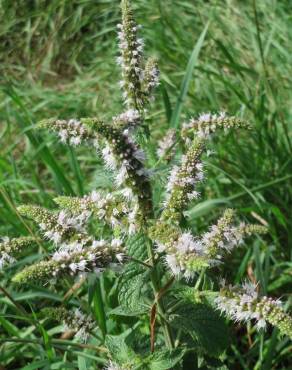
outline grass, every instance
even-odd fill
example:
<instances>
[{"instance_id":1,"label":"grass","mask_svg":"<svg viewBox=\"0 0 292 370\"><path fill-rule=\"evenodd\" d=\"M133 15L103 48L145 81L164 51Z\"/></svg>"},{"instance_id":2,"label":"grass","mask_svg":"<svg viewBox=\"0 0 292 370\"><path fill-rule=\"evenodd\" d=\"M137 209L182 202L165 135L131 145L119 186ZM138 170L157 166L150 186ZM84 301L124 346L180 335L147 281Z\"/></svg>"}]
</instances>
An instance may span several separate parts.
<instances>
[{"instance_id":1,"label":"grass","mask_svg":"<svg viewBox=\"0 0 292 370\"><path fill-rule=\"evenodd\" d=\"M166 127L179 125L186 119L201 112L223 110L247 118L254 127L252 132L223 136L215 142L216 156L211 156L207 163L208 174L203 201L188 211L188 216L195 228L200 230L221 206L231 205L250 221L260 220L269 225L270 233L268 238L256 241L251 249L239 252L229 260L227 273L234 281L240 281L247 275L260 281L261 287L271 295L280 296L289 304L291 283L292 197L292 134L291 107L292 51L291 4L274 0L241 2L233 0L216 1L136 0L135 5L149 50L154 51L159 60L162 82L155 106L149 118L155 137L162 137ZM106 181L95 155L83 149L65 148L47 133L38 134L34 130L34 123L43 118L99 115L110 116L119 113L121 101L116 85L119 71L115 63L116 47L115 26L119 18L118 1L103 0L92 2L86 0L13 2L9 0L1 0L0 5L1 22L0 37L1 84L0 89L0 235L15 236L34 233L35 229L18 214L15 207L22 203L33 203L53 207L53 197L57 194L83 194ZM91 369L95 361L102 366L106 359L100 352L60 340L50 340L51 336L60 333L60 328L33 322L32 310L39 298L61 301L62 295L44 288L33 289L27 293L17 291L7 283L16 266L2 278L2 285L7 287L12 299L1 294L0 363L6 369L70 368ZM233 344L227 354L227 364L234 369L279 369L288 368L290 345L274 331L259 335L251 331L237 328L233 332ZM116 303L115 287L110 289L111 277L105 277L92 299L95 314L103 329L115 333L121 331L127 323L110 320L105 323L105 316ZM76 293L80 297L86 293L82 286Z\"/></svg>"}]
</instances>

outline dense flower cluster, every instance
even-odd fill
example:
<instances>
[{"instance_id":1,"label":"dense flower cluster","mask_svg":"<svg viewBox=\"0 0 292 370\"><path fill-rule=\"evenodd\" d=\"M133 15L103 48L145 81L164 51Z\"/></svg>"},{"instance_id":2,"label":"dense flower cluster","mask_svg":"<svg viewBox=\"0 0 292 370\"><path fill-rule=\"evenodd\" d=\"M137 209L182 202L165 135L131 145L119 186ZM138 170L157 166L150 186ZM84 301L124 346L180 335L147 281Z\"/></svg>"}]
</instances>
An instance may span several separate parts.
<instances>
[{"instance_id":1,"label":"dense flower cluster","mask_svg":"<svg viewBox=\"0 0 292 370\"><path fill-rule=\"evenodd\" d=\"M116 182L118 186L123 185L125 198L136 199L140 209L146 214L149 212L150 205L151 193L148 172L144 165L145 155L135 142L127 130L121 130L118 128L105 124L98 120L92 119L87 119L86 124L88 125L104 139L105 143L102 153L105 163L110 169L118 171L116 178Z\"/></svg>"},{"instance_id":2,"label":"dense flower cluster","mask_svg":"<svg viewBox=\"0 0 292 370\"><path fill-rule=\"evenodd\" d=\"M149 58L145 66L145 69L143 81L144 92L145 96L147 96L149 100L153 99L153 95L152 94L154 90L159 84L159 79L160 73L158 67L157 60L154 58Z\"/></svg>"},{"instance_id":3,"label":"dense flower cluster","mask_svg":"<svg viewBox=\"0 0 292 370\"><path fill-rule=\"evenodd\" d=\"M126 129L133 128L137 126L138 126L141 121L141 117L139 111L134 109L130 109L126 111L117 116L113 116L113 122L114 126L120 127Z\"/></svg>"},{"instance_id":4,"label":"dense flower cluster","mask_svg":"<svg viewBox=\"0 0 292 370\"><path fill-rule=\"evenodd\" d=\"M104 369L105 370L132 370L132 366L126 366L128 365L124 366L125 365L121 366L115 362L111 361L109 361L109 362Z\"/></svg>"},{"instance_id":5,"label":"dense flower cluster","mask_svg":"<svg viewBox=\"0 0 292 370\"><path fill-rule=\"evenodd\" d=\"M91 332L96 326L96 324L90 316L84 314L77 308L73 310L68 310L63 307L56 308L47 308L42 311L43 316L50 318L64 324L64 331L71 331L75 332L75 338L80 340L82 342L86 342L89 338Z\"/></svg>"},{"instance_id":6,"label":"dense flower cluster","mask_svg":"<svg viewBox=\"0 0 292 370\"><path fill-rule=\"evenodd\" d=\"M172 170L168 181L167 188L168 196L162 217L166 219L170 219L174 221L179 221L182 213L185 208L190 201L190 200L199 198L199 193L196 189L196 185L203 180L204 176L203 171L203 165L200 159L204 146L202 141L194 141L187 151L187 153L182 157L180 166L174 166Z\"/></svg>"},{"instance_id":7,"label":"dense flower cluster","mask_svg":"<svg viewBox=\"0 0 292 370\"><path fill-rule=\"evenodd\" d=\"M231 252L234 248L242 243L245 236L249 236L253 233L266 233L268 229L259 225L246 225L242 223L238 226L231 225L235 214L233 210L227 209L217 223L218 224L212 226L210 230L201 236L196 238L189 232L183 232L176 226L171 225L165 222L160 222L152 228L152 237L156 242L158 247L156 251L165 253L165 259L168 266L174 275L181 275L187 278L193 277L194 274L204 268L210 267L219 263L224 253Z\"/></svg>"},{"instance_id":8,"label":"dense flower cluster","mask_svg":"<svg viewBox=\"0 0 292 370\"><path fill-rule=\"evenodd\" d=\"M77 216L75 216L63 210L57 213L51 212L44 208L38 206L26 205L18 207L19 213L24 216L32 219L38 224L40 228L43 232L44 237L52 241L57 244L65 240L70 238L74 234L83 232L89 216L91 214L87 211L84 211Z\"/></svg>"},{"instance_id":9,"label":"dense flower cluster","mask_svg":"<svg viewBox=\"0 0 292 370\"><path fill-rule=\"evenodd\" d=\"M94 191L87 195L81 198L75 197L63 196L55 198L54 200L61 208L69 210L73 215L83 214L84 212L88 212L100 221L104 221L113 228L128 232L132 234L139 228L138 209L136 202L125 202L120 193L115 195L111 193L106 194L101 192Z\"/></svg>"},{"instance_id":10,"label":"dense flower cluster","mask_svg":"<svg viewBox=\"0 0 292 370\"><path fill-rule=\"evenodd\" d=\"M138 31L140 27L134 20L133 13L128 0L122 0L122 23L118 25L118 34L120 55L117 59L118 64L121 66L122 72L122 80L120 81L120 85L123 90L123 97L126 104L129 108L141 111L146 103L151 99L152 92L159 82L159 74L156 61L153 59L149 59L144 69L143 60L143 56L144 40L138 37Z\"/></svg>"},{"instance_id":11,"label":"dense flower cluster","mask_svg":"<svg viewBox=\"0 0 292 370\"><path fill-rule=\"evenodd\" d=\"M157 152L158 157L167 160L169 160L172 156L175 150L174 146L176 141L176 131L173 129L169 129L164 136L158 143L158 147Z\"/></svg>"},{"instance_id":12,"label":"dense flower cluster","mask_svg":"<svg viewBox=\"0 0 292 370\"><path fill-rule=\"evenodd\" d=\"M22 253L26 251L27 248L36 244L36 242L35 238L31 237L23 237L11 239L7 237L2 237L4 238L0 238L0 270L2 270L4 266L8 265L15 262L16 261L15 257Z\"/></svg>"},{"instance_id":13,"label":"dense flower cluster","mask_svg":"<svg viewBox=\"0 0 292 370\"><path fill-rule=\"evenodd\" d=\"M219 295L216 299L216 303L219 310L227 315L235 321L246 321L255 320L257 329L266 328L267 322L279 328L282 333L292 337L292 317L283 311L280 300L275 300L266 296L260 297L257 290L257 286L250 282L244 283L241 287L237 286L226 286L224 280L222 284L223 285Z\"/></svg>"},{"instance_id":14,"label":"dense flower cluster","mask_svg":"<svg viewBox=\"0 0 292 370\"><path fill-rule=\"evenodd\" d=\"M41 121L38 125L41 128L48 128L56 132L60 138L62 142L68 143L72 145L72 146L76 146L80 144L84 141L94 141L94 136L86 126L82 122L82 120L72 119L69 120L51 119Z\"/></svg>"},{"instance_id":15,"label":"dense flower cluster","mask_svg":"<svg viewBox=\"0 0 292 370\"><path fill-rule=\"evenodd\" d=\"M61 244L58 250L54 253L50 259L41 261L26 268L16 275L14 276L13 281L20 283L28 283L32 282L43 283L54 282L57 277L70 276L82 276L90 272L100 273L103 269L116 261L118 262L123 260L123 242L119 239L114 239L111 241L86 239L84 238L68 244Z\"/></svg>"},{"instance_id":16,"label":"dense flower cluster","mask_svg":"<svg viewBox=\"0 0 292 370\"><path fill-rule=\"evenodd\" d=\"M196 119L192 119L187 123L184 124L182 130L182 137L185 139L191 138L194 134L202 138L208 138L212 134L219 129L223 129L226 131L230 129L234 129L243 128L250 129L250 125L243 120L237 117L231 116L227 116L225 112L220 112L219 114L215 114L207 113L202 114Z\"/></svg>"}]
</instances>

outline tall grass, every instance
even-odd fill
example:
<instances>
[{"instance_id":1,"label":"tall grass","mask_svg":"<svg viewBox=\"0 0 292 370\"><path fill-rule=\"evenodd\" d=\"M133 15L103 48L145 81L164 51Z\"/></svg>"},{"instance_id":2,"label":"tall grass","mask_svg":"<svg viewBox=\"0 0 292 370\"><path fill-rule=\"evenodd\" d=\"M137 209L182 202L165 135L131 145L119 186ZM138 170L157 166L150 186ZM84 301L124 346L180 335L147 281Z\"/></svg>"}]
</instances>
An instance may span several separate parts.
<instances>
[{"instance_id":1,"label":"tall grass","mask_svg":"<svg viewBox=\"0 0 292 370\"><path fill-rule=\"evenodd\" d=\"M269 225L271 240L266 244L259 240L244 254L240 252L231 259L228 272L234 281L240 281L247 272L251 279L256 278L270 295L289 297L291 283L292 197L292 130L291 107L292 51L291 4L274 0L260 1L252 0L243 2L232 0L217 1L139 0L135 3L138 17L145 26L144 34L148 44L157 54L162 75L160 94L157 98L155 113L150 118L155 135L161 137L169 126L177 124L176 115L187 118L200 112L224 110L232 114L237 113L250 121L254 129L251 133L225 136L216 142L217 160L210 158L207 164L209 175L205 194L208 199L187 212L195 228L201 228L218 207L231 204L249 219L253 218ZM118 1L102 0L94 2L82 0L12 2L11 0L1 0L0 5L1 22L0 37L1 83L0 98L0 235L32 234L35 230L16 212L16 205L23 203L36 203L47 206L53 206L52 198L57 194L81 194L106 181L97 159L81 149L75 150L58 145L50 135L38 136L33 130L35 122L41 118L56 116L88 116L97 113L111 116L120 102L115 83L118 77L118 70L114 62L116 51L115 28L119 15ZM91 369L95 360L101 364L105 361L98 353L65 340L52 341L49 334L58 333L59 327L51 327L47 333L40 323L27 322L21 308L32 314L31 304L42 297L61 301L63 297L46 289L35 289L29 294L18 292L11 286L9 295L1 295L0 342L13 336L14 342L2 344L0 355L1 363L7 369L25 369L50 368L59 369L70 368ZM288 366L290 346L274 332L258 335L249 330L234 330L234 341L227 355L230 368L254 369L282 369ZM101 283L100 294L93 299L98 320L115 307L116 293L114 288L110 289L111 277L106 277ZM111 320L106 324L116 333L122 330L125 322ZM157 167L158 174L166 175L163 167ZM208 23L208 31L199 41ZM67 356L75 361L73 365L67 360ZM191 57L196 51L194 66ZM3 283L10 277L4 275ZM110 107L105 104L112 100ZM77 293L82 296L82 288Z\"/></svg>"}]
</instances>

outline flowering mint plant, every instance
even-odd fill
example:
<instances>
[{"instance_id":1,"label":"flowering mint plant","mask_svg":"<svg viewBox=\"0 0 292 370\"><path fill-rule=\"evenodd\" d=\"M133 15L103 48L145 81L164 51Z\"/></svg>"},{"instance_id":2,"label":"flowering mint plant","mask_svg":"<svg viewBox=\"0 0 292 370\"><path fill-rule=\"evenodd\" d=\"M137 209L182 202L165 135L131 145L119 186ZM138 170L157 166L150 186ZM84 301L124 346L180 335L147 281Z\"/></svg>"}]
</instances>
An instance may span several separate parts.
<instances>
[{"instance_id":1,"label":"flowering mint plant","mask_svg":"<svg viewBox=\"0 0 292 370\"><path fill-rule=\"evenodd\" d=\"M242 323L251 322L260 331L271 325L277 327L284 336L292 337L292 318L285 311L279 300L260 295L260 285L248 282L236 287L221 282L220 276L224 276L224 264L226 256L239 248L244 248L245 240L254 235L262 235L268 232L265 226L248 224L238 221L234 209L226 209L208 229L199 233L187 219L185 211L200 198L205 176L204 159L211 138L219 130L252 129L244 120L224 114L203 114L183 125L181 130L170 129L147 159L147 152L154 140L145 120L155 89L159 83L159 73L156 59L145 59L143 40L140 36L140 26L136 23L128 0L121 0L122 23L118 25L119 55L117 60L122 74L121 87L125 110L109 122L100 117L73 119L48 119L38 123L38 128L53 129L62 142L74 146L84 144L103 159L105 168L114 174L115 185L113 190L93 189L83 197L59 196L54 199L59 209L51 211L35 205L20 205L18 212L37 224L44 243L32 237L13 239L3 238L0 244L0 270L16 262L17 257L28 255L27 250L38 245L45 246L37 261L18 271L11 280L22 289L34 285L47 286L56 291L89 285L89 305L85 303L84 296L71 299L71 295L60 303L52 302L50 307L37 306L39 317L54 320L63 324L63 331L72 331L76 340L89 342L98 346L105 346L104 356L108 362L107 369L157 369L182 368L190 355L196 361L200 358L207 367L211 357L220 357L228 345L228 330L223 316ZM113 322L107 329L99 314L95 322L91 304L96 286L89 283L102 274L109 274L118 300L116 306L106 312ZM170 171L162 197L157 200L155 193L160 184L159 163ZM130 327L119 323L118 317L130 317Z\"/></svg>"}]
</instances>

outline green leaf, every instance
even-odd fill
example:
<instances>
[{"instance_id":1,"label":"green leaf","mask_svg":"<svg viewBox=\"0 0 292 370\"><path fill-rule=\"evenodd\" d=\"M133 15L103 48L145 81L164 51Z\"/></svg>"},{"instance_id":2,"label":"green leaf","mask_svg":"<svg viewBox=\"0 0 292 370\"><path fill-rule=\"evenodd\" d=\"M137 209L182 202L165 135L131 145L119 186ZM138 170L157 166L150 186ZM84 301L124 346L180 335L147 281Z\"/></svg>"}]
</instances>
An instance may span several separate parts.
<instances>
[{"instance_id":1,"label":"green leaf","mask_svg":"<svg viewBox=\"0 0 292 370\"><path fill-rule=\"evenodd\" d=\"M148 276L148 272L149 271L145 272L143 267L132 262L127 265L125 270L123 274L120 279L118 286L118 299L121 306L124 312L134 313L139 315L147 311L148 307L144 305L142 298L147 287Z\"/></svg>"},{"instance_id":2,"label":"green leaf","mask_svg":"<svg viewBox=\"0 0 292 370\"><path fill-rule=\"evenodd\" d=\"M185 353L185 350L178 348L174 350L164 350L157 352L150 356L149 361L150 359L150 362L148 366L149 370L165 370L173 368L183 357Z\"/></svg>"},{"instance_id":3,"label":"green leaf","mask_svg":"<svg viewBox=\"0 0 292 370\"><path fill-rule=\"evenodd\" d=\"M212 356L217 356L223 352L228 345L228 339L229 335L227 326L221 316L208 305L200 304L194 304L187 301L182 301L176 309L174 314L170 315L169 319L171 325L178 329L180 329L187 333L189 333L202 349Z\"/></svg>"},{"instance_id":4,"label":"green leaf","mask_svg":"<svg viewBox=\"0 0 292 370\"><path fill-rule=\"evenodd\" d=\"M146 235L142 233L139 233L129 237L126 244L127 248L128 255L132 257L144 261L147 257L147 245L149 242L149 240Z\"/></svg>"},{"instance_id":5,"label":"green leaf","mask_svg":"<svg viewBox=\"0 0 292 370\"><path fill-rule=\"evenodd\" d=\"M106 337L105 344L108 349L110 352L114 360L121 364L128 362L131 358L135 357L135 354L133 350L126 344L125 339L134 332L131 328L122 334L118 336L109 335Z\"/></svg>"},{"instance_id":6,"label":"green leaf","mask_svg":"<svg viewBox=\"0 0 292 370\"><path fill-rule=\"evenodd\" d=\"M126 267L119 281L118 288L118 299L122 309L121 311L130 315L138 315L147 311L148 309L143 302L142 298L147 289L147 281L149 281L149 271L144 269L145 267L135 262L131 262ZM126 243L128 255L138 260L144 261L147 256L147 244L149 240L142 232L129 238Z\"/></svg>"}]
</instances>

